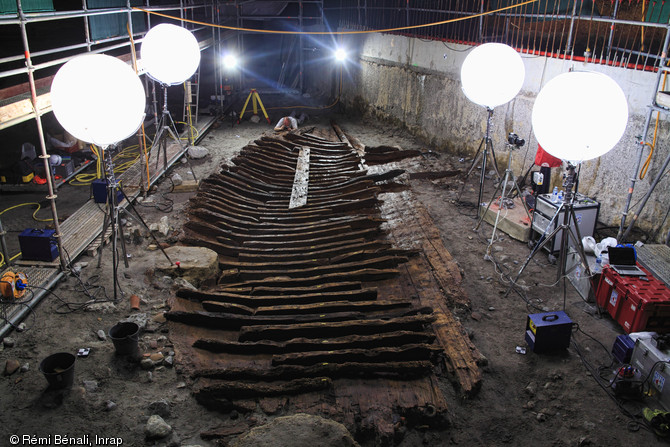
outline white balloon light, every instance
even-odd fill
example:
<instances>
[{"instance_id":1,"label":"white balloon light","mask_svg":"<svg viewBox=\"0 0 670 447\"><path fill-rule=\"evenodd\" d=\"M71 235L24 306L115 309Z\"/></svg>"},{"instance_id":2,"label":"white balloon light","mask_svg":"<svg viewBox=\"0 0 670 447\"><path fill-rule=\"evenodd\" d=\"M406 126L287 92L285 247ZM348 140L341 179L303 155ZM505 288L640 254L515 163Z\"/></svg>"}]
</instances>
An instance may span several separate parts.
<instances>
[{"instance_id":1,"label":"white balloon light","mask_svg":"<svg viewBox=\"0 0 670 447\"><path fill-rule=\"evenodd\" d=\"M519 54L512 48L507 45L499 43L488 43L479 46L470 52L466 58L461 68L461 81L463 92L469 100L477 104L491 109L508 102L516 96L522 87L525 76L525 67Z\"/></svg>"},{"instance_id":2,"label":"white balloon light","mask_svg":"<svg viewBox=\"0 0 670 447\"><path fill-rule=\"evenodd\" d=\"M192 76L195 72L200 62L200 49L196 38L190 31L182 27L170 24L160 24L150 29L145 36L141 46L141 57L143 66L151 77L166 85L173 85L182 83Z\"/></svg>"},{"instance_id":3,"label":"white balloon light","mask_svg":"<svg viewBox=\"0 0 670 447\"><path fill-rule=\"evenodd\" d=\"M136 132L143 120L146 101L144 89L140 79L129 65L114 57L101 54L89 54L74 58L62 66L55 76L51 88L51 101L54 114L62 127L79 140L103 146L113 144L123 140Z\"/></svg>"},{"instance_id":4,"label":"white balloon light","mask_svg":"<svg viewBox=\"0 0 670 447\"><path fill-rule=\"evenodd\" d=\"M628 121L628 106L624 93L618 84L605 74L593 72L568 72L555 77L546 84L537 95L532 112L532 124L534 133L540 145L553 156L575 163L599 157L613 148L623 135Z\"/></svg>"}]
</instances>

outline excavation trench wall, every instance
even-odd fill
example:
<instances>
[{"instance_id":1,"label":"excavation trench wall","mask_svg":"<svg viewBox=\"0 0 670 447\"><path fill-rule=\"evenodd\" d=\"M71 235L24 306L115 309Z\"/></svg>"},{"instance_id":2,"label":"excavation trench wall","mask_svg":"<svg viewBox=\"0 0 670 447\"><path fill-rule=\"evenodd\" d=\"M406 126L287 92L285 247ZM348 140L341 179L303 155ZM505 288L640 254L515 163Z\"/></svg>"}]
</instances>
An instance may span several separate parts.
<instances>
[{"instance_id":1,"label":"excavation trench wall","mask_svg":"<svg viewBox=\"0 0 670 447\"><path fill-rule=\"evenodd\" d=\"M468 52L469 46L383 34L345 36L344 45L355 52L344 68L341 100L348 112L358 112L382 118L395 125L406 128L432 146L465 157L474 155L485 132L487 110L470 102L461 91L460 68ZM535 98L541 87L554 77L571 69L603 72L616 80L625 92L629 105L629 122L624 136L615 148L604 156L581 164L580 192L601 201L600 220L608 225L618 226L628 190L638 157L637 136L643 133L647 109L655 92L656 74L585 63L523 55L526 72L525 82L519 95L512 101L495 109L491 136L500 166L506 166L508 149L505 144L507 135L511 130L526 140L526 145L513 153L513 168L515 175L522 176L533 162L537 146L531 127L531 113ZM664 239L670 227L670 221L660 226L670 206L670 196L667 192L669 175L661 181L637 222L646 231L658 231L658 239ZM637 183L632 203L636 203L648 190L668 154L668 139L670 127L667 114L662 114L659 122L656 151L646 177ZM563 171L554 168L551 184L561 187ZM331 82L337 91L337 68L332 75L317 77L324 82ZM656 113L653 114L648 137L653 138ZM643 162L649 152L645 148Z\"/></svg>"}]
</instances>

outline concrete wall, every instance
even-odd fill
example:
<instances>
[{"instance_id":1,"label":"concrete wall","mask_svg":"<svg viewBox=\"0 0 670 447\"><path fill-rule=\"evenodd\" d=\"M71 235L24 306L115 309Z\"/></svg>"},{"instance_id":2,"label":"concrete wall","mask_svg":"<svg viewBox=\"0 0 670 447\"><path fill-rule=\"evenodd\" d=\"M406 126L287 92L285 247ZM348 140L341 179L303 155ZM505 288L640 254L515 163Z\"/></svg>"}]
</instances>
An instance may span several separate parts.
<instances>
[{"instance_id":1,"label":"concrete wall","mask_svg":"<svg viewBox=\"0 0 670 447\"><path fill-rule=\"evenodd\" d=\"M347 108L374 115L407 128L431 146L455 154L473 157L486 131L486 109L467 100L460 87L460 68L471 47L384 34L348 35L345 41L347 47L357 52L346 68L342 99ZM554 77L571 69L601 71L616 80L625 92L629 103L629 122L624 136L614 149L602 157L581 164L580 192L601 201L600 222L618 227L639 152L636 136L642 134L649 104L655 92L656 74L577 62L522 55L526 70L525 82L519 95L509 103L495 109L491 134L499 165L506 166L507 155L506 136L512 130L527 141L526 145L514 154L513 171L519 177L532 164L537 146L531 127L531 113L535 97L543 85ZM670 197L667 193L670 175L664 177L638 220L638 225L647 231L657 231L670 207ZM646 178L637 182L632 204L636 203L648 190L668 154L668 136L670 129L668 114L661 114L656 150ZM663 226L657 239L663 240L670 227L670 218ZM560 186L562 171L556 168L552 183ZM653 136L656 112L651 121L649 139ZM645 148L644 157L650 152Z\"/></svg>"}]
</instances>

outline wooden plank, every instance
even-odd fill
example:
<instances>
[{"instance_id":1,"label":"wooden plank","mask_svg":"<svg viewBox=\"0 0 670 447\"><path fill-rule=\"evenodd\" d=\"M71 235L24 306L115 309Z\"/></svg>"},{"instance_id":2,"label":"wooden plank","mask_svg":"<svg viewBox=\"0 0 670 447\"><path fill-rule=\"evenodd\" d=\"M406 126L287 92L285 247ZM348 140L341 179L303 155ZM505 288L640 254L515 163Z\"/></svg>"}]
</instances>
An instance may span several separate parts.
<instances>
[{"instance_id":1,"label":"wooden plank","mask_svg":"<svg viewBox=\"0 0 670 447\"><path fill-rule=\"evenodd\" d=\"M291 295L291 294L300 295L308 295L325 292L332 292L355 291L364 290L360 281L335 281L337 282L322 283L304 287L287 285L277 285L245 286L217 286L214 290L222 292L241 293L247 293L252 296ZM364 288L369 289L377 290L375 288Z\"/></svg>"},{"instance_id":2,"label":"wooden plank","mask_svg":"<svg viewBox=\"0 0 670 447\"><path fill-rule=\"evenodd\" d=\"M425 326L433 321L432 315L417 315L384 320L378 319L372 319L327 323L309 323L282 325L273 325L244 327L240 330L239 341L254 341L267 339L284 340L301 337L319 338L352 335L365 335L406 330L411 331L422 331Z\"/></svg>"},{"instance_id":3,"label":"wooden plank","mask_svg":"<svg viewBox=\"0 0 670 447\"><path fill-rule=\"evenodd\" d=\"M210 292L182 288L177 291L177 296L182 298L230 303L251 308L265 306L270 306L279 304L283 305L304 306L321 304L327 306L329 302L345 302L365 301L377 298L377 288L368 288L353 290L329 291L324 291L320 292L308 287L304 294L272 295L257 295L210 291ZM351 286L355 284L360 286L360 283L351 283ZM276 289L272 292L277 293ZM263 291L255 291L258 293Z\"/></svg>"},{"instance_id":4,"label":"wooden plank","mask_svg":"<svg viewBox=\"0 0 670 447\"><path fill-rule=\"evenodd\" d=\"M196 312L168 311L163 314L167 320L192 325L224 330L237 330L243 327L252 326L262 326L276 324L288 324L304 322L334 322L347 321L365 318L365 314L360 312L340 312L321 314L285 315L276 316L274 315L265 315L259 316L217 312Z\"/></svg>"},{"instance_id":5,"label":"wooden plank","mask_svg":"<svg viewBox=\"0 0 670 447\"><path fill-rule=\"evenodd\" d=\"M225 280L235 276L232 274L222 274L219 284L226 284L229 286L245 286L258 287L264 284L271 283L276 286L301 287L310 287L329 282L336 282L339 280L374 281L378 281L394 277L398 274L398 270L394 268L377 269L373 268L366 268L362 269L343 272L327 273L308 277L292 278L284 276L263 277L256 279L249 279L227 284Z\"/></svg>"},{"instance_id":6,"label":"wooden plank","mask_svg":"<svg viewBox=\"0 0 670 447\"><path fill-rule=\"evenodd\" d=\"M429 360L436 354L441 351L441 347L422 344L412 344L398 347L385 347L362 349L351 349L290 353L273 355L272 362L273 366L286 364L305 365L312 365L320 363L345 363L350 362L373 363L382 363L390 361L414 361Z\"/></svg>"},{"instance_id":7,"label":"wooden plank","mask_svg":"<svg viewBox=\"0 0 670 447\"><path fill-rule=\"evenodd\" d=\"M234 280L250 280L270 277L283 276L294 278L302 278L330 274L360 271L366 269L388 269L393 268L402 263L407 262L408 258L400 256L382 256L353 262L335 263L329 263L325 265L320 265L304 266L301 268L291 268L294 266L288 266L284 269L262 269L258 270L241 267L223 271L219 278L220 282Z\"/></svg>"},{"instance_id":8,"label":"wooden plank","mask_svg":"<svg viewBox=\"0 0 670 447\"><path fill-rule=\"evenodd\" d=\"M334 364L321 364L308 366L294 365L283 365L270 368L259 368L255 367L243 368L202 369L193 371L193 378L201 377L206 378L228 380L289 380L294 378L326 376L333 378L352 377L362 377L397 376L405 378L421 377L429 373L433 365L427 361L413 361L411 362L388 362L381 364L375 363L371 364L358 362Z\"/></svg>"},{"instance_id":9,"label":"wooden plank","mask_svg":"<svg viewBox=\"0 0 670 447\"><path fill-rule=\"evenodd\" d=\"M259 354L280 354L294 352L353 349L368 349L389 346L399 346L411 344L431 344L436 336L431 332L396 331L396 332L368 335L355 335L323 339L313 339L303 338L291 339L283 342L268 340L262 340L254 342L241 342L228 340L206 339L195 340L194 347L220 353L252 355Z\"/></svg>"},{"instance_id":10,"label":"wooden plank","mask_svg":"<svg viewBox=\"0 0 670 447\"><path fill-rule=\"evenodd\" d=\"M198 402L206 406L212 402L208 399L215 398L241 399L265 396L291 395L326 389L332 387L332 380L327 377L314 377L312 378L298 378L286 382L262 383L258 382L226 381L219 380L215 381L203 379L197 384L193 392Z\"/></svg>"},{"instance_id":11,"label":"wooden plank","mask_svg":"<svg viewBox=\"0 0 670 447\"><path fill-rule=\"evenodd\" d=\"M375 301L343 301L319 302L312 304L263 306L256 308L255 315L277 315L292 314L309 313L317 311L320 312L333 312L349 310L354 310L363 312L378 311L410 307L412 302L404 301L379 300Z\"/></svg>"}]
</instances>

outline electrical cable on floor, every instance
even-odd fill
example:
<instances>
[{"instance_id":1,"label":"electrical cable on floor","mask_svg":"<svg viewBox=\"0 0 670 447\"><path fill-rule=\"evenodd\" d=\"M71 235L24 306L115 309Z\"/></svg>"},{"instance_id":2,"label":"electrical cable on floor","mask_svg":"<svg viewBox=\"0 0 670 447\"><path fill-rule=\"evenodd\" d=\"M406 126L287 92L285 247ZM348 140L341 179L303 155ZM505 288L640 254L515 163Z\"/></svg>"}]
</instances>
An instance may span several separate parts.
<instances>
[{"instance_id":1,"label":"electrical cable on floor","mask_svg":"<svg viewBox=\"0 0 670 447\"><path fill-rule=\"evenodd\" d=\"M33 324L23 329L24 332L30 330L34 326L36 319L33 308L28 304L33 299L34 295L32 291L28 290L26 292L30 292L30 296L20 300L0 298L0 305L3 309L3 313L0 316L5 323L9 325L15 330L17 330L18 326L12 323L9 319L5 318L4 313L4 306L9 305L19 305L27 307L30 311L30 313L33 317ZM6 281L0 281L0 283L12 284Z\"/></svg>"},{"instance_id":2,"label":"electrical cable on floor","mask_svg":"<svg viewBox=\"0 0 670 447\"><path fill-rule=\"evenodd\" d=\"M114 172L116 176L121 175L135 164L140 157L140 148L137 144L126 147L113 157L114 165ZM94 181L104 177L103 173L104 167L102 154L99 148L91 144L91 149L97 158L96 165L96 173L81 173L76 175L67 183L73 186L88 186ZM119 161L127 158L127 160L121 162Z\"/></svg>"},{"instance_id":3,"label":"electrical cable on floor","mask_svg":"<svg viewBox=\"0 0 670 447\"><path fill-rule=\"evenodd\" d=\"M12 206L0 211L0 215L1 215L8 211L24 206L28 206L33 205L38 207L35 210L32 215L33 220L37 221L38 222L46 222L53 221L53 219L52 218L46 219L39 219L35 216L39 211L41 209L41 205L37 202L25 202L27 203L23 203Z\"/></svg>"},{"instance_id":4,"label":"electrical cable on floor","mask_svg":"<svg viewBox=\"0 0 670 447\"><path fill-rule=\"evenodd\" d=\"M615 403L623 415L630 419L628 426L629 431L636 431L642 428L653 433L655 432L642 417L639 410L635 413L625 407L623 402L614 394L612 384L608 381L605 385L602 375L603 367L595 368L586 358L579 343L572 336L571 341L572 346L587 370L602 389ZM576 325L577 329L573 332L579 331L589 336ZM607 349L608 354L611 359L611 355ZM598 342L603 348L602 343ZM595 338L588 336L594 340Z\"/></svg>"},{"instance_id":5,"label":"electrical cable on floor","mask_svg":"<svg viewBox=\"0 0 670 447\"><path fill-rule=\"evenodd\" d=\"M1 268L4 264L5 266L5 260L3 255L0 251L0 266ZM20 252L15 255L11 257L10 258L9 260L10 262L19 257L22 253L23 252Z\"/></svg>"},{"instance_id":6,"label":"electrical cable on floor","mask_svg":"<svg viewBox=\"0 0 670 447\"><path fill-rule=\"evenodd\" d=\"M165 176L165 180L166 179L170 180L171 185L169 190L166 192L158 192L158 186L155 195L159 195L162 201L157 201L153 203L146 204L144 201L137 203L141 206L147 208L154 208L163 213L168 214L172 212L173 208L174 200L166 196L166 195L174 192L175 185L174 182L170 176Z\"/></svg>"}]
</instances>

